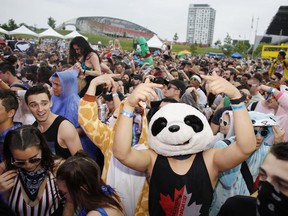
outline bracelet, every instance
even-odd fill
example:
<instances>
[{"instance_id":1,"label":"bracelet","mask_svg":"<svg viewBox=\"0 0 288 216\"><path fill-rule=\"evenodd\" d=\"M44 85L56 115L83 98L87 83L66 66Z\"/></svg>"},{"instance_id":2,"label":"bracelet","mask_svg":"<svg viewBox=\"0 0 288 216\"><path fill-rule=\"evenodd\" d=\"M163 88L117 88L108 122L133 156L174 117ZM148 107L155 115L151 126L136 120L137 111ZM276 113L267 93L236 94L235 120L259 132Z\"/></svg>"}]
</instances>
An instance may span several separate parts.
<instances>
[{"instance_id":1,"label":"bracelet","mask_svg":"<svg viewBox=\"0 0 288 216\"><path fill-rule=\"evenodd\" d=\"M230 99L230 103L233 104L240 104L240 103L245 101L246 99L246 95L241 96L240 98L236 99Z\"/></svg>"},{"instance_id":2,"label":"bracelet","mask_svg":"<svg viewBox=\"0 0 288 216\"><path fill-rule=\"evenodd\" d=\"M270 88L268 93L270 94L274 94L274 93L276 89L272 87Z\"/></svg>"},{"instance_id":3,"label":"bracelet","mask_svg":"<svg viewBox=\"0 0 288 216\"><path fill-rule=\"evenodd\" d=\"M135 116L134 112L130 112L124 109L123 110L122 108L121 115L127 116L125 117L133 118Z\"/></svg>"},{"instance_id":4,"label":"bracelet","mask_svg":"<svg viewBox=\"0 0 288 216\"><path fill-rule=\"evenodd\" d=\"M118 97L119 96L118 93L113 93L112 96L114 97Z\"/></svg>"},{"instance_id":5,"label":"bracelet","mask_svg":"<svg viewBox=\"0 0 288 216\"><path fill-rule=\"evenodd\" d=\"M241 105L231 105L232 111L244 109L246 109L246 105L243 103L239 104Z\"/></svg>"}]
</instances>

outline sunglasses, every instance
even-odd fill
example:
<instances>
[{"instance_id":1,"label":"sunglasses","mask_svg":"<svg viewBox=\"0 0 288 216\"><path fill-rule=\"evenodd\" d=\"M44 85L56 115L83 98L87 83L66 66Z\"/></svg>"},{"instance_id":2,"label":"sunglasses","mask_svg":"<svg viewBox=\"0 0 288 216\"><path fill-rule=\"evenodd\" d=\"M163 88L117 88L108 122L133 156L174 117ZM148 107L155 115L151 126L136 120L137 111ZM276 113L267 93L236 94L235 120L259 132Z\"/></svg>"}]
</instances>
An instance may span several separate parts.
<instances>
[{"instance_id":1,"label":"sunglasses","mask_svg":"<svg viewBox=\"0 0 288 216\"><path fill-rule=\"evenodd\" d=\"M26 160L16 160L12 161L13 159L11 158L11 164L18 167L22 167L25 166L26 162L30 163L31 164L39 164L41 162L42 158L34 157L36 158L30 158Z\"/></svg>"},{"instance_id":2,"label":"sunglasses","mask_svg":"<svg viewBox=\"0 0 288 216\"><path fill-rule=\"evenodd\" d=\"M224 121L221 117L219 120L220 126L221 124L226 127L227 126L229 125L229 122L225 120Z\"/></svg>"},{"instance_id":3,"label":"sunglasses","mask_svg":"<svg viewBox=\"0 0 288 216\"><path fill-rule=\"evenodd\" d=\"M254 132L256 136L259 132L262 137L266 137L268 133L268 130L259 130L261 129L258 130L254 129Z\"/></svg>"}]
</instances>

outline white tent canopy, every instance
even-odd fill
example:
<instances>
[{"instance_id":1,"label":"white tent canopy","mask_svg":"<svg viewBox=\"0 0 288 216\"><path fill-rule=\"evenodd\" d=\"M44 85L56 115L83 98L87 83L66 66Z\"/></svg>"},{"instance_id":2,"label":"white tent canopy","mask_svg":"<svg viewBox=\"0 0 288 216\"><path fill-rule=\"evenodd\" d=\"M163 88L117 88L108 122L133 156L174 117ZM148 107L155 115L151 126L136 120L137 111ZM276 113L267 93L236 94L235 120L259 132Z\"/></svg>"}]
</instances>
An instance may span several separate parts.
<instances>
[{"instance_id":1,"label":"white tent canopy","mask_svg":"<svg viewBox=\"0 0 288 216\"><path fill-rule=\"evenodd\" d=\"M8 34L11 35L21 34L26 35L30 35L38 37L38 34L32 31L25 26L23 25L18 28L9 32Z\"/></svg>"},{"instance_id":2,"label":"white tent canopy","mask_svg":"<svg viewBox=\"0 0 288 216\"><path fill-rule=\"evenodd\" d=\"M8 31L7 31L0 27L0 33L7 34L8 34Z\"/></svg>"},{"instance_id":3,"label":"white tent canopy","mask_svg":"<svg viewBox=\"0 0 288 216\"><path fill-rule=\"evenodd\" d=\"M70 33L64 36L64 39L70 39L75 37L80 36L86 39L87 41L88 39L88 38L80 34L78 31L75 30Z\"/></svg>"},{"instance_id":4,"label":"white tent canopy","mask_svg":"<svg viewBox=\"0 0 288 216\"><path fill-rule=\"evenodd\" d=\"M151 48L156 48L161 49L163 45L163 42L159 39L157 35L154 35L152 38L147 41L148 47Z\"/></svg>"},{"instance_id":5,"label":"white tent canopy","mask_svg":"<svg viewBox=\"0 0 288 216\"><path fill-rule=\"evenodd\" d=\"M39 34L39 37L55 37L63 39L64 37L64 36L60 34L50 27L51 28L49 28L43 32Z\"/></svg>"}]
</instances>

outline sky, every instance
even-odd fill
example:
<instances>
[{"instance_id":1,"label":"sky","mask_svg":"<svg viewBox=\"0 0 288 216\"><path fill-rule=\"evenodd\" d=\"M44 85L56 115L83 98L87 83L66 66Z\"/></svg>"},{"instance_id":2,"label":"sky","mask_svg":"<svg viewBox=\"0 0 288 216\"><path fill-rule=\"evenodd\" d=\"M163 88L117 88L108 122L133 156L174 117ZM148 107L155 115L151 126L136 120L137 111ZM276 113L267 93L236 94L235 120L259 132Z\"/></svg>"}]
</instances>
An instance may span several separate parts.
<instances>
[{"instance_id":1,"label":"sky","mask_svg":"<svg viewBox=\"0 0 288 216\"><path fill-rule=\"evenodd\" d=\"M288 0L205 0L147 0L143 1L135 0L54 0L10 0L1 2L0 24L7 23L9 19L14 19L16 24L25 23L30 26L35 26L38 28L49 28L47 23L49 16L56 20L56 26L60 25L64 22L78 17L87 16L103 16L119 18L132 22L147 28L156 33L162 39L171 41L176 32L179 37L178 42L184 42L186 38L187 21L189 4L208 4L216 10L216 17L213 41L222 40L226 37L227 33L234 39L242 39L249 40L253 43L256 34L263 35L280 6L288 5Z\"/></svg>"}]
</instances>

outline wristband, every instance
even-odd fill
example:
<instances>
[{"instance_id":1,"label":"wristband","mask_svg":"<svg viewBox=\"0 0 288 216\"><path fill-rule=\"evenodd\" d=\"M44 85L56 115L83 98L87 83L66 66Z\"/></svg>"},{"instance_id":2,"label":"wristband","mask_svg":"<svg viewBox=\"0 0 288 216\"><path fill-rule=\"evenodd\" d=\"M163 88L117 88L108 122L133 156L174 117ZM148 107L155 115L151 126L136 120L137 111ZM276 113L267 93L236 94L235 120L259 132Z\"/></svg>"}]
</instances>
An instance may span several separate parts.
<instances>
[{"instance_id":1,"label":"wristband","mask_svg":"<svg viewBox=\"0 0 288 216\"><path fill-rule=\"evenodd\" d=\"M113 93L112 96L114 97L118 97L119 96L118 93Z\"/></svg>"},{"instance_id":2,"label":"wristband","mask_svg":"<svg viewBox=\"0 0 288 216\"><path fill-rule=\"evenodd\" d=\"M238 105L231 105L232 111L244 109L246 109L246 105L243 103L242 103Z\"/></svg>"},{"instance_id":3,"label":"wristband","mask_svg":"<svg viewBox=\"0 0 288 216\"><path fill-rule=\"evenodd\" d=\"M246 95L242 95L240 98L236 99L230 99L230 103L233 105L236 104L240 104L240 103L245 101L247 96Z\"/></svg>"},{"instance_id":4,"label":"wristband","mask_svg":"<svg viewBox=\"0 0 288 216\"><path fill-rule=\"evenodd\" d=\"M122 108L121 115L127 116L125 117L133 118L135 116L134 112L130 112L124 109L123 110Z\"/></svg>"},{"instance_id":5,"label":"wristband","mask_svg":"<svg viewBox=\"0 0 288 216\"><path fill-rule=\"evenodd\" d=\"M272 87L270 88L268 93L270 94L274 94L274 93L276 89Z\"/></svg>"}]
</instances>

